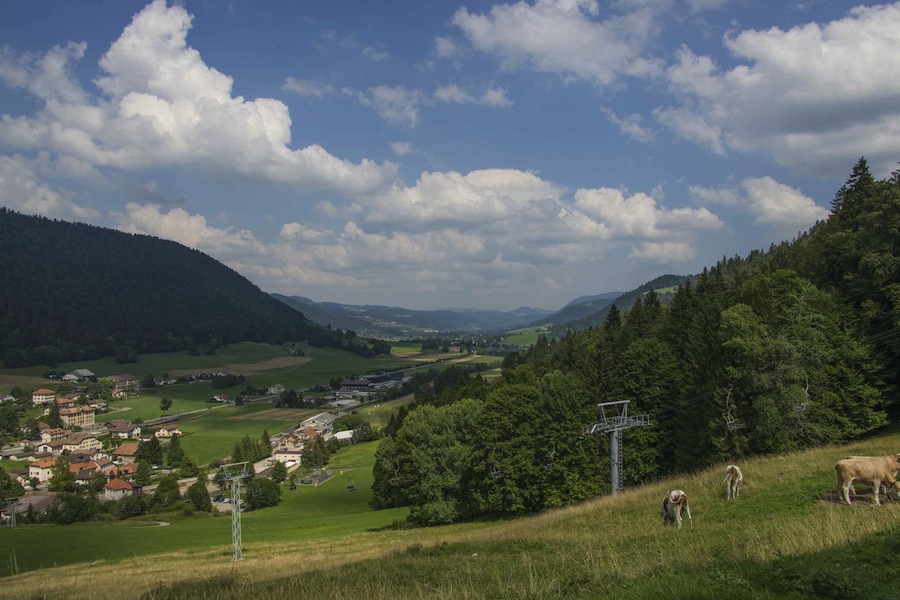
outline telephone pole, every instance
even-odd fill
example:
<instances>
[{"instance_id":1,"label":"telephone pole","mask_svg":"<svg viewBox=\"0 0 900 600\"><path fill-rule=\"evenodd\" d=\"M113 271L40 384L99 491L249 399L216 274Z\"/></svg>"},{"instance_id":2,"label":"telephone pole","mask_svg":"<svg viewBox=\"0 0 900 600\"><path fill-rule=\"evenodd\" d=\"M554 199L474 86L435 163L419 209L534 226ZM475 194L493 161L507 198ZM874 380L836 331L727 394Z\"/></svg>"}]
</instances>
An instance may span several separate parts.
<instances>
[{"instance_id":1,"label":"telephone pole","mask_svg":"<svg viewBox=\"0 0 900 600\"><path fill-rule=\"evenodd\" d=\"M625 429L652 424L648 414L633 416L628 415L629 400L616 401L597 404L600 411L600 418L598 422L586 428L585 433L589 434L602 433L610 434L611 489L611 494L616 495L622 491L621 478L621 473L623 469L623 454L622 433Z\"/></svg>"}]
</instances>

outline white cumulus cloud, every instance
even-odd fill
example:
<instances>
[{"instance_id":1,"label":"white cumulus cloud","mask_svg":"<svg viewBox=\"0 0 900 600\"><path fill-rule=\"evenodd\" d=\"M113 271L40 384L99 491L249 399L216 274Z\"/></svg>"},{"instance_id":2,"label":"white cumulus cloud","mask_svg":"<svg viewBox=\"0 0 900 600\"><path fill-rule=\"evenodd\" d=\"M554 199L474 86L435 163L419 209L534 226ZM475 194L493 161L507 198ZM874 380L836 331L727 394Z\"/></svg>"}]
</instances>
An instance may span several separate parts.
<instances>
[{"instance_id":1,"label":"white cumulus cloud","mask_svg":"<svg viewBox=\"0 0 900 600\"><path fill-rule=\"evenodd\" d=\"M810 227L817 221L827 218L828 211L815 203L812 199L793 187L778 182L769 176L758 178L746 178L740 182L740 190L733 186L727 186L716 188L708 188L693 186L689 190L694 200L702 204L718 204L737 207L750 214L756 223L770 225L786 230L799 228L804 229Z\"/></svg>"},{"instance_id":2,"label":"white cumulus cloud","mask_svg":"<svg viewBox=\"0 0 900 600\"><path fill-rule=\"evenodd\" d=\"M727 69L719 67L714 60L683 47L665 74L672 90L684 100L679 106L658 108L655 114L658 120L681 136L721 154L727 149L768 153L781 164L818 175L841 178L859 156L866 156L876 175L886 176L895 166L900 147L900 3L854 7L845 17L826 23L813 22L787 29L747 30L728 34L723 41L737 65Z\"/></svg>"},{"instance_id":3,"label":"white cumulus cloud","mask_svg":"<svg viewBox=\"0 0 900 600\"><path fill-rule=\"evenodd\" d=\"M0 206L4 206L25 214L35 214L48 217L89 221L100 216L95 209L76 204L65 190L56 189L44 182L40 170L40 161L34 161L22 156L0 156Z\"/></svg>"},{"instance_id":4,"label":"white cumulus cloud","mask_svg":"<svg viewBox=\"0 0 900 600\"><path fill-rule=\"evenodd\" d=\"M587 81L599 86L610 85L623 75L646 75L658 69L657 62L644 56L645 47L659 32L659 8L650 3L614 3L613 8L624 8L623 12L601 19L599 3L595 0L537 0L532 4L523 0L512 4L496 4L485 14L471 12L466 8L457 9L452 23L459 28L475 49L495 55L507 69L523 67Z\"/></svg>"},{"instance_id":5,"label":"white cumulus cloud","mask_svg":"<svg viewBox=\"0 0 900 600\"><path fill-rule=\"evenodd\" d=\"M43 108L33 117L0 116L0 137L8 145L25 150L43 149L96 166L130 170L176 165L194 165L261 180L357 193L376 189L395 178L397 169L391 162L379 165L368 159L357 164L335 157L317 144L291 150L291 119L285 104L269 97L250 100L232 94L232 78L207 65L197 50L186 44L193 17L181 6L167 6L165 0L156 0L139 12L100 60L101 73L94 82L103 93L92 97L71 76L72 62L82 58L85 46L77 44L54 48L41 57L0 53L0 79L9 85L25 88L43 102Z\"/></svg>"}]
</instances>

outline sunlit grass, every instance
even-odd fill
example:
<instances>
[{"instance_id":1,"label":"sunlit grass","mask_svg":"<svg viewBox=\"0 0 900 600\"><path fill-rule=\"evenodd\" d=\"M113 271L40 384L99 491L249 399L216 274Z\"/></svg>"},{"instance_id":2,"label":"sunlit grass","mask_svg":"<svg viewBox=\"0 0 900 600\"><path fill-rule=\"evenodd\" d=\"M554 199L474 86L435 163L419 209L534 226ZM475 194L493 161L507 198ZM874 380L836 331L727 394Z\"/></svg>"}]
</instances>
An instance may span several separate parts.
<instances>
[{"instance_id":1,"label":"sunlit grass","mask_svg":"<svg viewBox=\"0 0 900 600\"><path fill-rule=\"evenodd\" d=\"M898 568L895 555L900 531L900 502L875 507L862 498L852 508L833 502L834 462L848 454L889 454L900 448L900 435L894 434L847 446L819 448L786 456L742 460L747 483L740 498L728 502L721 482L724 465L631 489L616 497L606 497L530 517L423 529L340 532L314 541L301 538L305 519L299 504L292 510L290 500L266 517L264 511L246 517L247 526L259 532L247 543L243 562L231 565L228 543L214 541L191 552L136 558L127 562L130 584L127 590L97 587L95 581L112 579L123 565L102 562L6 577L2 591L12 597L106 597L191 598L365 598L380 599L471 598L764 598L863 597L885 598L893 593L888 583ZM694 525L680 530L662 528L659 509L663 493L678 487L690 495ZM346 492L340 477L317 489L326 501L359 525L366 514L355 492ZM342 455L338 466L353 477L359 492L372 455L364 445ZM884 585L861 587L872 569L884 570ZM324 525L332 518L308 508L306 520ZM59 537L56 527L44 538ZM0 545L10 539L0 535Z\"/></svg>"}]
</instances>

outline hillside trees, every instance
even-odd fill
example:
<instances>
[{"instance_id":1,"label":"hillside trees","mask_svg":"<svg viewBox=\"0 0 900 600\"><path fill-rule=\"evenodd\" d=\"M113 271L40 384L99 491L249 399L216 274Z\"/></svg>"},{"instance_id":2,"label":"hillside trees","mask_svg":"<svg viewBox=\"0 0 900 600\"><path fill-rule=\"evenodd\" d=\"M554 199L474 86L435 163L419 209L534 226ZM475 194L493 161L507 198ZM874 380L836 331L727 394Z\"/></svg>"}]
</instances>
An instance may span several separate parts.
<instances>
[{"instance_id":1,"label":"hillside trees","mask_svg":"<svg viewBox=\"0 0 900 600\"><path fill-rule=\"evenodd\" d=\"M478 443L474 456L473 473L473 494L482 512L524 513L571 503L596 495L609 486L607 472L601 465L608 462L605 441L597 437L582 435L585 425L594 421L596 416L595 406L577 375L555 371L541 377L536 376L528 366L521 366L498 382L486 399L476 430Z\"/></svg>"},{"instance_id":2,"label":"hillside trees","mask_svg":"<svg viewBox=\"0 0 900 600\"><path fill-rule=\"evenodd\" d=\"M379 448L377 459L381 466L375 474L379 482L375 500L384 503L394 495L405 498L411 506L410 520L418 524L429 525L449 523L472 514L471 505L467 496L467 483L470 477L472 449L474 445L474 430L481 407L479 401L469 399L442 407L426 405L410 413L392 443L388 443ZM387 485L394 487L397 491L388 490Z\"/></svg>"},{"instance_id":3,"label":"hillside trees","mask_svg":"<svg viewBox=\"0 0 900 600\"><path fill-rule=\"evenodd\" d=\"M282 495L281 485L271 479L263 477L254 477L247 485L246 491L244 497L247 510L255 510L267 507L275 506L280 503Z\"/></svg>"}]
</instances>

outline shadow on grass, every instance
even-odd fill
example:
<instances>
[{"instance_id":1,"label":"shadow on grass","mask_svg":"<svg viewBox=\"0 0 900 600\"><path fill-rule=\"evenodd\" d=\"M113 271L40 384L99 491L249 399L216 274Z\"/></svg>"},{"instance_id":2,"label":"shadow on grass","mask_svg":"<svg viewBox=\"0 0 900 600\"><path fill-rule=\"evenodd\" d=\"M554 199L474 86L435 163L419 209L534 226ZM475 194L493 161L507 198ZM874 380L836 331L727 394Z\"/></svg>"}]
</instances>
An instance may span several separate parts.
<instances>
[{"instance_id":1,"label":"shadow on grass","mask_svg":"<svg viewBox=\"0 0 900 600\"><path fill-rule=\"evenodd\" d=\"M894 599L897 595L892 583L900 579L900 527L894 527L854 542L818 552L780 557L769 562L720 560L700 570L672 563L664 572L649 573L637 578L625 578L576 568L568 561L568 570L541 563L550 547L521 541L510 544L439 544L435 546L413 545L379 560L367 560L333 569L325 569L254 583L235 575L160 586L142 595L143 600L203 598L350 598L354 590L373 600L430 597L429 590L437 597L453 597L453 590L469 598L555 598L582 599L602 597L621 599L667 598L811 599L868 600ZM521 561L513 559L524 554L534 556L532 577L546 568L555 583L540 590L509 584L523 575ZM448 579L448 573L466 570L465 581Z\"/></svg>"}]
</instances>

